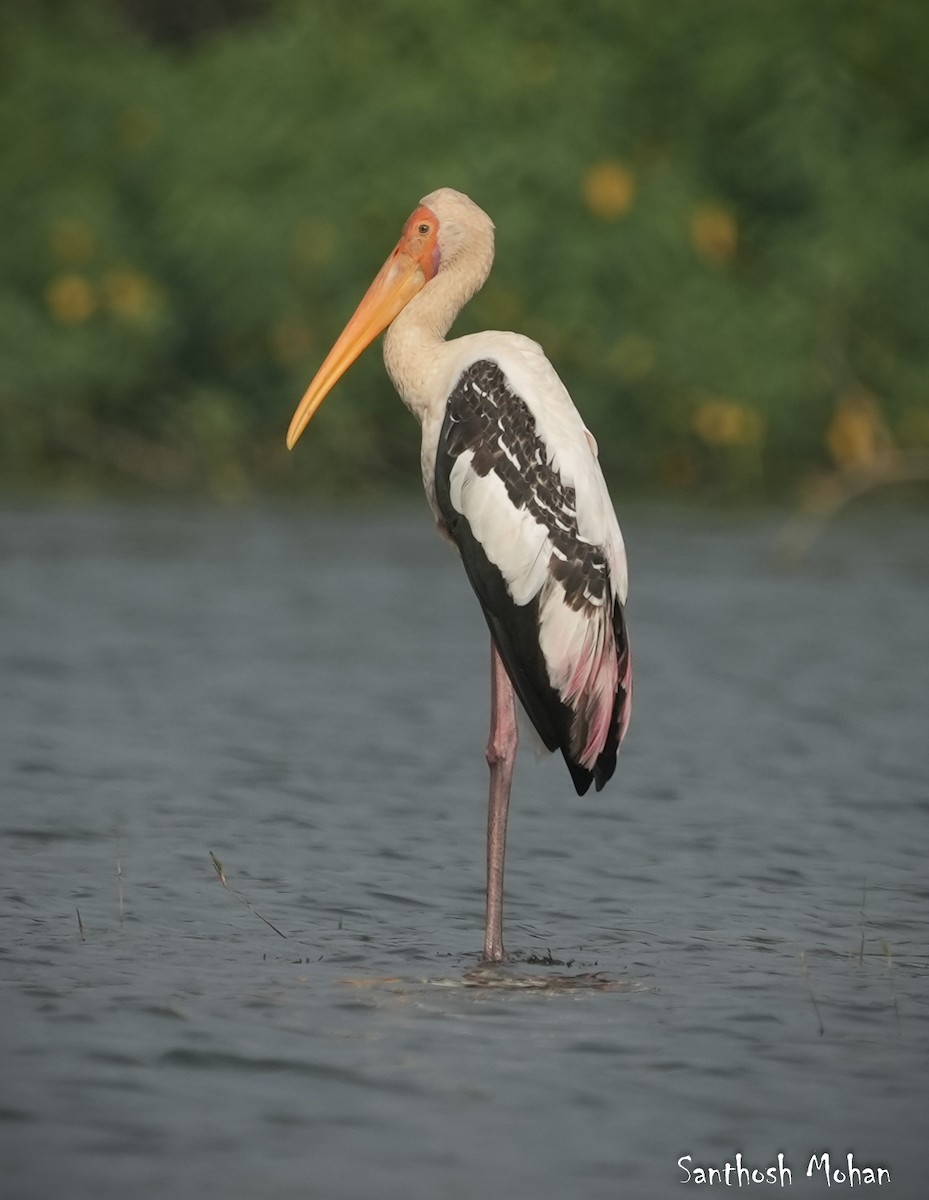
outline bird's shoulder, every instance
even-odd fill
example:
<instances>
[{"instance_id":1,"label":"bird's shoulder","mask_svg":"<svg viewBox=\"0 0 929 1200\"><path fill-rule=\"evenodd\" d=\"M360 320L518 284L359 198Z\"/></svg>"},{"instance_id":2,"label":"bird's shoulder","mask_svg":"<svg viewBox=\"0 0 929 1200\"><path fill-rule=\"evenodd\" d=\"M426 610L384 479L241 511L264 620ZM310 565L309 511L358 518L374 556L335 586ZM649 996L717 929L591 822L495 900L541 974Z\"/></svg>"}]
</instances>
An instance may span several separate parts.
<instances>
[{"instance_id":1,"label":"bird's shoulder","mask_svg":"<svg viewBox=\"0 0 929 1200\"><path fill-rule=\"evenodd\" d=\"M513 333L486 333L461 340L439 442L439 466L443 459L457 510L490 504L494 496L504 495L498 484L503 483L511 503L524 512L529 491L548 496L547 507L570 512L569 521L582 541L603 546L611 563L618 593L625 598L626 568L623 541L598 460L596 444L557 373L537 342ZM479 485L482 478L488 479L488 489ZM498 479L497 485L489 486L491 475Z\"/></svg>"},{"instance_id":2,"label":"bird's shoulder","mask_svg":"<svg viewBox=\"0 0 929 1200\"><path fill-rule=\"evenodd\" d=\"M538 343L523 335L499 331L487 331L457 340L448 379L448 404L461 403L465 393L479 377L483 377L487 402L496 404L503 415L524 409L528 414L550 458L554 452L569 458L572 451L580 455L583 463L590 455L597 457L596 443L583 421L564 383Z\"/></svg>"}]
</instances>

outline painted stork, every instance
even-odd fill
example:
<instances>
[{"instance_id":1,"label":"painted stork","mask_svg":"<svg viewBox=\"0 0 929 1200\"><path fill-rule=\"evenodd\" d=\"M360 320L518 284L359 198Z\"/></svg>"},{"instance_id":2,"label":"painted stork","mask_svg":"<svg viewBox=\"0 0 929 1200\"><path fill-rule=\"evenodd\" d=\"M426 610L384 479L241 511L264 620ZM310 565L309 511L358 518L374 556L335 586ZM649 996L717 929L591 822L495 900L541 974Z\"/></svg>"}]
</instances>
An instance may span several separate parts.
<instances>
[{"instance_id":1,"label":"painted stork","mask_svg":"<svg viewBox=\"0 0 929 1200\"><path fill-rule=\"evenodd\" d=\"M385 367L400 397L422 426L422 470L425 490L440 533L454 541L489 627L492 645L491 729L486 754L490 772L487 842L487 892L484 961L503 961L502 912L506 823L517 741L514 692L548 751L561 750L578 794L609 781L629 721L632 687L631 660L624 616L628 574L623 540L598 461L596 445L554 369L535 342L515 333L488 331L445 341L454 318L487 279L494 255L494 224L468 196L444 187L425 196L404 225L402 235L304 395L290 425L286 444L292 448L328 392L377 335L387 329L384 348Z\"/></svg>"}]
</instances>

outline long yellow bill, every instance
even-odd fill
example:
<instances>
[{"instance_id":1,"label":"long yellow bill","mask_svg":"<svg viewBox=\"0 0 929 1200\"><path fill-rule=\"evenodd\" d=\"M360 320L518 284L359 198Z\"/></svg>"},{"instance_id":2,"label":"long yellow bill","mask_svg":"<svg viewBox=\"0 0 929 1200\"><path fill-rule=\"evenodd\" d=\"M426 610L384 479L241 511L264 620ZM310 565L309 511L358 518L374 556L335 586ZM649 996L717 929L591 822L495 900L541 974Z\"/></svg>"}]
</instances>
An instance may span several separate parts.
<instances>
[{"instance_id":1,"label":"long yellow bill","mask_svg":"<svg viewBox=\"0 0 929 1200\"><path fill-rule=\"evenodd\" d=\"M323 400L348 368L434 275L438 267L438 255L436 246L437 220L430 210L420 207L408 219L400 240L370 286L345 328L333 346L296 409L287 434L286 445L292 449Z\"/></svg>"}]
</instances>

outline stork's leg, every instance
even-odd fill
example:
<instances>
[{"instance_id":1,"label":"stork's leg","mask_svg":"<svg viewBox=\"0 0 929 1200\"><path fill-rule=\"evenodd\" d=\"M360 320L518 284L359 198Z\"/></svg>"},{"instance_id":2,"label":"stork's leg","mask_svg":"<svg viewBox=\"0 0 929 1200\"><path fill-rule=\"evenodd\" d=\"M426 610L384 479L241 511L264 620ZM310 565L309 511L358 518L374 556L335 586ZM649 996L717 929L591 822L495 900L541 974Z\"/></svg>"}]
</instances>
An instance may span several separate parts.
<instances>
[{"instance_id":1,"label":"stork's leg","mask_svg":"<svg viewBox=\"0 0 929 1200\"><path fill-rule=\"evenodd\" d=\"M490 771L487 840L487 895L484 952L484 962L501 962L505 957L502 934L504 858L508 809L518 738L513 687L496 648L492 646L491 726L486 755Z\"/></svg>"}]
</instances>

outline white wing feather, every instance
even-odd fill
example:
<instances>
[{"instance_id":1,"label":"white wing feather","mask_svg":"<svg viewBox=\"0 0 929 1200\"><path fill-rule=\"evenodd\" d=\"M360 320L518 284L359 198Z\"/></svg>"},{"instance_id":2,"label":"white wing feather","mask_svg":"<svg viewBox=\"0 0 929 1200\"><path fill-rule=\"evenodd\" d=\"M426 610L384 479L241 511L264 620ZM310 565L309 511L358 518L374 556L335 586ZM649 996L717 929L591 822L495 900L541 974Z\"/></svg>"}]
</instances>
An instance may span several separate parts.
<instances>
[{"instance_id":1,"label":"white wing feather","mask_svg":"<svg viewBox=\"0 0 929 1200\"><path fill-rule=\"evenodd\" d=\"M465 369L478 359L491 359L501 367L512 391L522 399L531 412L553 468L558 471L564 483L575 490L577 527L581 540L601 548L608 563L614 594L625 604L628 588L628 573L624 543L597 456L596 442L583 422L564 385L538 344L523 336L507 332L489 331L449 341L441 395L448 396ZM470 467L471 455L462 455L452 474L452 504L466 516L490 560L503 572L516 603L525 603L539 591L548 559L544 529L528 514L514 509L497 477L479 477ZM434 463L445 403L441 412L423 422L423 469L426 488L434 507Z\"/></svg>"}]
</instances>

